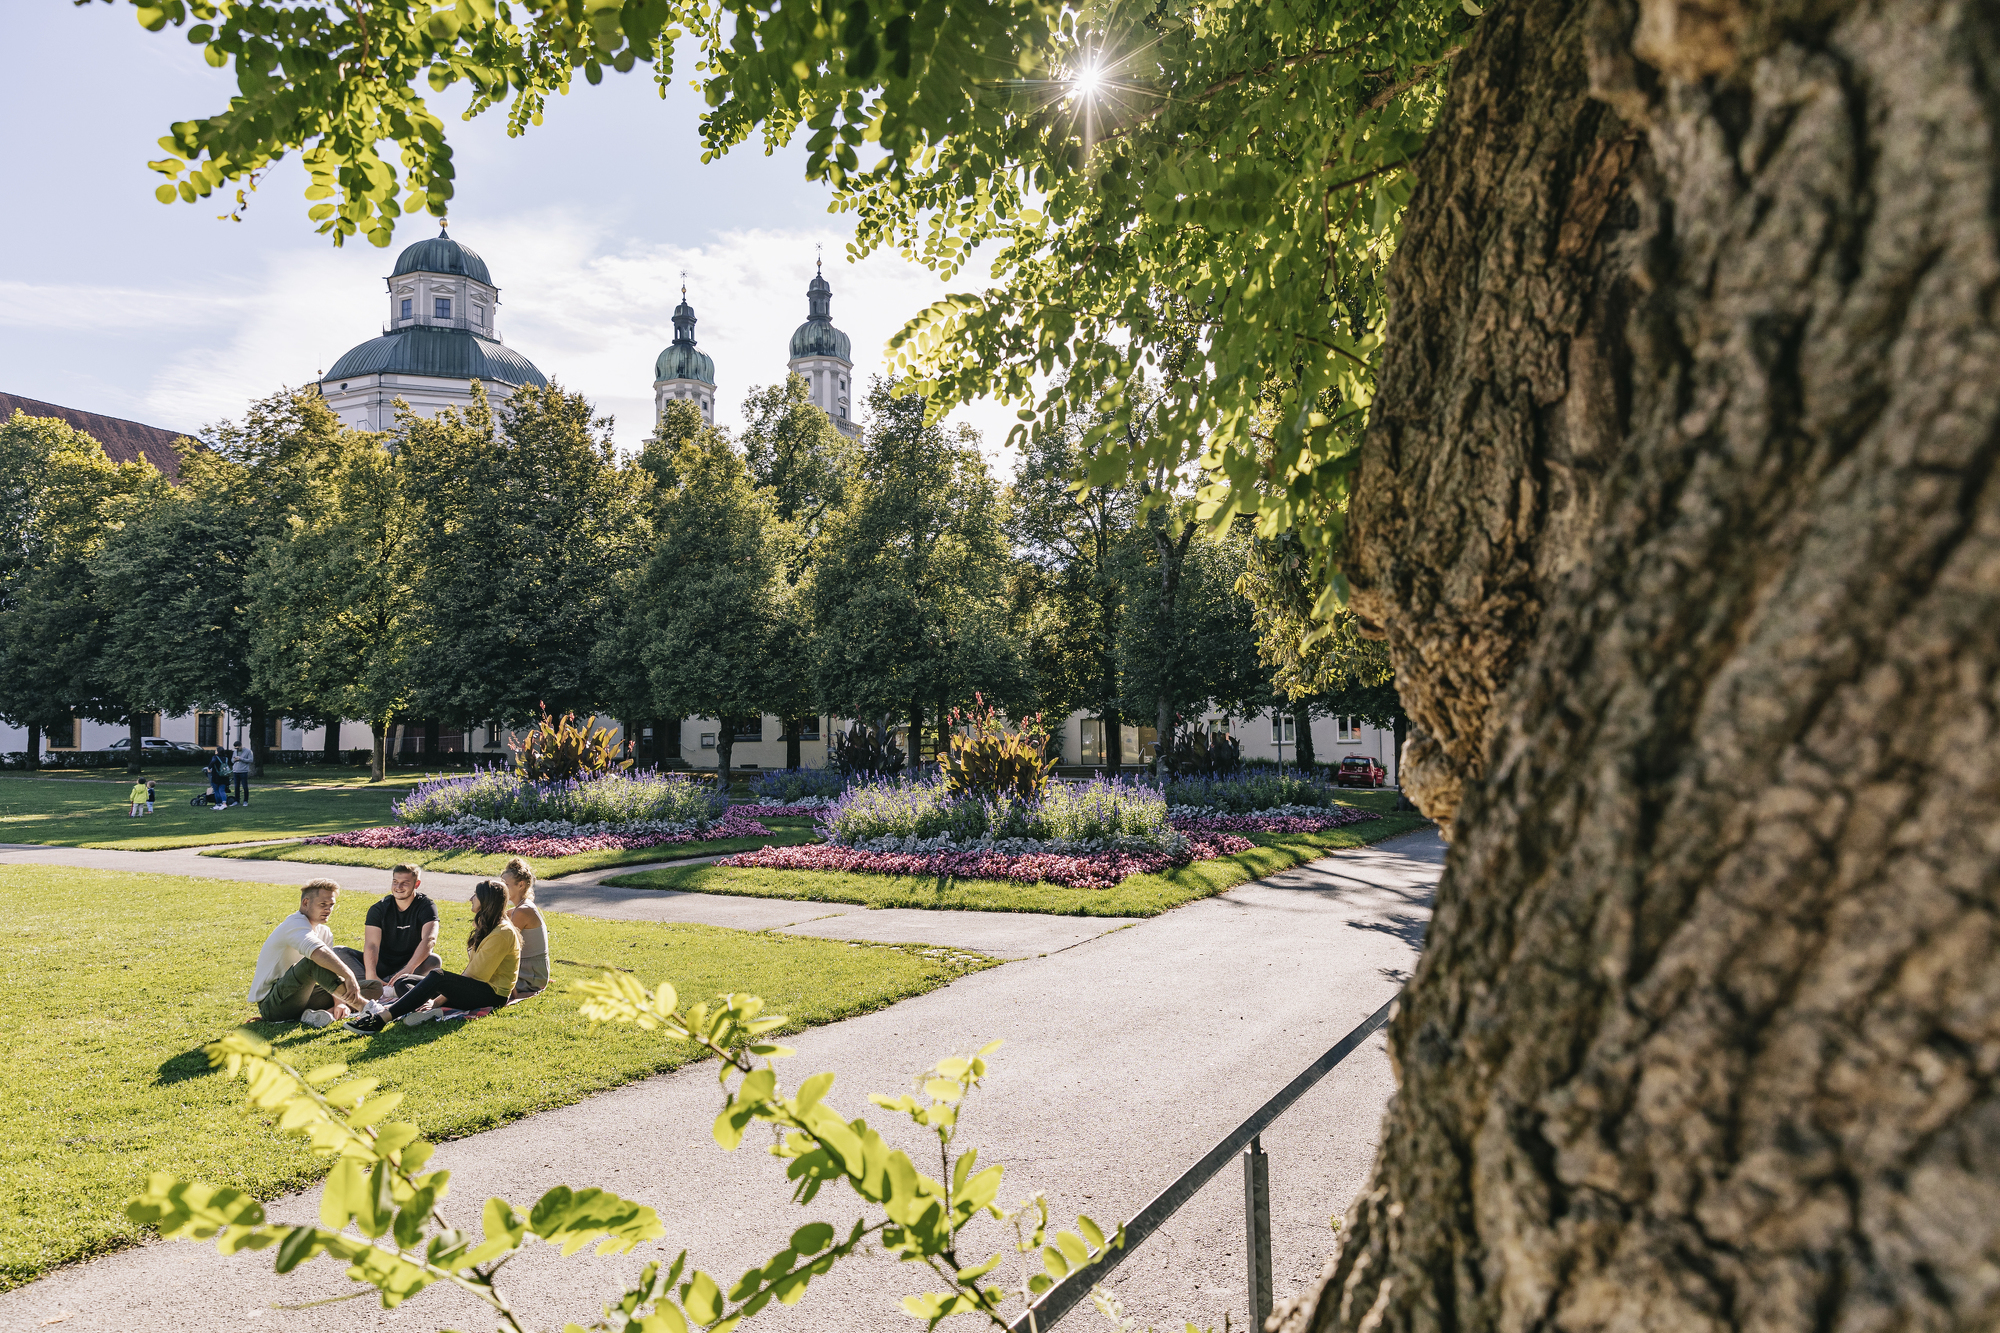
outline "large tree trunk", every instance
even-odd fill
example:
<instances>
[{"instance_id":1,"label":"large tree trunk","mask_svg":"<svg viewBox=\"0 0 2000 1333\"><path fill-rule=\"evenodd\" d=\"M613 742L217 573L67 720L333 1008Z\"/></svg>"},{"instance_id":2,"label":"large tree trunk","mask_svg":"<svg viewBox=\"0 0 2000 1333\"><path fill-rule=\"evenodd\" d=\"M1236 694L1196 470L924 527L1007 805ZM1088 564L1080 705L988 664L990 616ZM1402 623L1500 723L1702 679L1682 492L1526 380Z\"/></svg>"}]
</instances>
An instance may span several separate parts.
<instances>
[{"instance_id":1,"label":"large tree trunk","mask_svg":"<svg viewBox=\"0 0 2000 1333\"><path fill-rule=\"evenodd\" d=\"M390 742L390 724L386 719L371 720L371 761L370 782L380 782L385 780L387 759Z\"/></svg>"},{"instance_id":2,"label":"large tree trunk","mask_svg":"<svg viewBox=\"0 0 2000 1333\"><path fill-rule=\"evenodd\" d=\"M250 711L250 734L249 745L252 752L252 763L251 776L262 778L268 751L267 737L270 714L268 706L261 702L253 702Z\"/></svg>"},{"instance_id":3,"label":"large tree trunk","mask_svg":"<svg viewBox=\"0 0 2000 1333\"><path fill-rule=\"evenodd\" d=\"M41 729L39 725L31 722L26 727L25 756L26 754L25 768L31 771L38 769L41 746Z\"/></svg>"},{"instance_id":4,"label":"large tree trunk","mask_svg":"<svg viewBox=\"0 0 2000 1333\"><path fill-rule=\"evenodd\" d=\"M1400 1083L1375 1169L1322 1281L1279 1313L1284 1329L1819 1330L1994 1328L2000 1301L2000 422L2000 11L1989 5L1503 0L1460 61L1389 278L1394 315L1356 492L1347 565L1357 612L1388 636L1413 726L1402 780L1452 832L1429 945L1390 1032Z\"/></svg>"},{"instance_id":5,"label":"large tree trunk","mask_svg":"<svg viewBox=\"0 0 2000 1333\"><path fill-rule=\"evenodd\" d=\"M323 754L324 762L331 764L338 764L340 754L340 729L341 719L336 715L327 715L324 720L324 731Z\"/></svg>"},{"instance_id":6,"label":"large tree trunk","mask_svg":"<svg viewBox=\"0 0 2000 1333\"><path fill-rule=\"evenodd\" d=\"M142 770L144 733L142 719L145 715L136 712L128 716L129 753L126 771L130 774L139 774Z\"/></svg>"}]
</instances>

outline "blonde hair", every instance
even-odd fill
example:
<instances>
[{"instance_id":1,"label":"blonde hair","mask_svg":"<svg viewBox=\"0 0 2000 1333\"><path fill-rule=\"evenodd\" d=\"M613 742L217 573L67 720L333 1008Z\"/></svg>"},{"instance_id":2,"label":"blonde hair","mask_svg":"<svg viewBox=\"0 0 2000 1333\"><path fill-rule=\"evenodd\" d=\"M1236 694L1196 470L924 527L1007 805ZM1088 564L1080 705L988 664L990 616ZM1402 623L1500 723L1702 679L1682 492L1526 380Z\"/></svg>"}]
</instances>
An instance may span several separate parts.
<instances>
[{"instance_id":1,"label":"blonde hair","mask_svg":"<svg viewBox=\"0 0 2000 1333\"><path fill-rule=\"evenodd\" d=\"M319 878L309 881L300 887L300 897L302 902L308 895L323 892L339 892L340 886L336 881L325 878Z\"/></svg>"},{"instance_id":2,"label":"blonde hair","mask_svg":"<svg viewBox=\"0 0 2000 1333\"><path fill-rule=\"evenodd\" d=\"M532 904L536 879L535 873L528 861L518 856L511 858L501 872L501 877L506 880L525 884L522 904Z\"/></svg>"}]
</instances>

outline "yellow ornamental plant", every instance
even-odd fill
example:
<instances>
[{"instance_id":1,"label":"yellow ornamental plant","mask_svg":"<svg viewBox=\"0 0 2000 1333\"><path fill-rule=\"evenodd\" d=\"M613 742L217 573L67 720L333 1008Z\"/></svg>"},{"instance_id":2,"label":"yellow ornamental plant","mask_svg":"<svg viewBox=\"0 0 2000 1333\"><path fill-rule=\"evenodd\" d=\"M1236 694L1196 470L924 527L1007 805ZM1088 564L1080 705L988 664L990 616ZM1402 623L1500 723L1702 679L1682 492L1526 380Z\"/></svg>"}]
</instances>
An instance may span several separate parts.
<instances>
[{"instance_id":1,"label":"yellow ornamental plant","mask_svg":"<svg viewBox=\"0 0 2000 1333\"><path fill-rule=\"evenodd\" d=\"M929 1290L903 1298L903 1310L932 1328L952 1314L981 1314L993 1328L1007 1327L999 1308L1010 1294L1031 1301L1065 1274L1124 1244L1122 1226L1108 1236L1088 1217L1079 1217L1076 1230L1050 1233L1046 1203L1038 1196L1010 1213L996 1204L1003 1168L978 1168L976 1148L953 1154L963 1101L980 1084L996 1042L969 1056L947 1057L917 1078L921 1095L871 1096L874 1105L907 1116L936 1135L944 1173L933 1179L860 1118L846 1119L826 1101L835 1075L814 1074L787 1097L770 1062L793 1052L764 1038L788 1020L763 1014L760 997L735 993L683 1007L670 983L649 990L628 974L609 972L574 987L593 1026L622 1023L694 1043L717 1057L724 1100L712 1134L723 1150L735 1150L751 1123L764 1122L780 1131L771 1153L788 1161L795 1203L808 1204L826 1184L844 1182L871 1208L842 1234L824 1221L799 1227L782 1250L731 1281L690 1266L685 1249L669 1263L654 1262L591 1324L565 1324L565 1333L726 1333L771 1305L801 1302L811 1281L868 1243L926 1270ZM272 1249L281 1274L324 1252L348 1262L347 1276L392 1309L438 1282L459 1286L492 1308L501 1329L528 1333L494 1280L508 1259L534 1241L559 1247L565 1257L595 1242L599 1254L624 1254L665 1234L655 1210L599 1189L555 1186L523 1212L501 1197L486 1200L477 1234L446 1218L449 1172L425 1169L433 1150L412 1124L389 1121L403 1094L376 1094L376 1079L347 1080L345 1065L326 1065L301 1074L248 1031L237 1031L206 1048L212 1064L247 1082L250 1112L272 1116L280 1132L304 1137L312 1153L332 1159L316 1227L271 1225L261 1205L243 1193L157 1173L127 1215L168 1238L212 1240L224 1254ZM980 1259L958 1253L961 1230L982 1212L1012 1227L1018 1282L988 1282L1009 1256L1006 1248Z\"/></svg>"},{"instance_id":2,"label":"yellow ornamental plant","mask_svg":"<svg viewBox=\"0 0 2000 1333\"><path fill-rule=\"evenodd\" d=\"M633 760L623 757L623 747L609 730L586 723L579 726L573 711L554 719L543 704L539 721L528 732L508 737L517 751L516 770L523 779L540 782L558 782L631 768Z\"/></svg>"},{"instance_id":3,"label":"yellow ornamental plant","mask_svg":"<svg viewBox=\"0 0 2000 1333\"><path fill-rule=\"evenodd\" d=\"M1048 735L1040 713L1024 721L1016 731L1010 733L1001 722L996 710L975 693L975 708L969 712L952 710L951 723L965 729L950 737L948 752L940 761L945 784L952 793L977 796L992 802L1004 797L1028 803L1040 799L1054 770L1056 761L1047 755Z\"/></svg>"}]
</instances>

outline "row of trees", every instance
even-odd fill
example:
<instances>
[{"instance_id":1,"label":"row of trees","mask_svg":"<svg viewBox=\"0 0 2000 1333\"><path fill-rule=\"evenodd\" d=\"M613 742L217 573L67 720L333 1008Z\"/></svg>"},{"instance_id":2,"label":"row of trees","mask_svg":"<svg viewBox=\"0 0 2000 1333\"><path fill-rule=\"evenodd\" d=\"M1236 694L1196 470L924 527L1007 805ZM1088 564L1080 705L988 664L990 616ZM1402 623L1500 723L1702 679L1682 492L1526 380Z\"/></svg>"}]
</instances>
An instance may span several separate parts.
<instances>
[{"instance_id":1,"label":"row of trees","mask_svg":"<svg viewBox=\"0 0 2000 1333\"><path fill-rule=\"evenodd\" d=\"M704 424L692 405L674 403L638 455L622 460L586 399L554 386L402 423L394 437L345 428L311 390L278 393L185 453L176 484L142 464L119 465L63 421L18 417L1 427L7 562L0 570L0 715L34 729L75 715L131 725L135 760L145 717L221 708L249 717L260 741L269 716L367 721L379 777L395 721L413 716L459 724L529 717L539 706L636 718L717 717L719 762L729 766L738 723L767 715L856 717L942 749L947 716L980 692L1016 715L1084 711L1101 720L1115 767L1121 726L1138 721L1170 739L1180 718L1214 707L1242 715L1288 706L1306 737L1314 710L1393 720L1393 691L1374 697L1287 671L1286 626L1269 612L1273 547L1236 528L1211 537L1189 522L1193 492L1184 478L1159 472L1137 485L1084 485L1080 432L1047 432L1029 446L1010 486L993 476L970 429L925 421L924 400L877 380L861 438L843 437L797 379L750 394L740 435ZM790 762L798 762L799 721L786 727Z\"/></svg>"}]
</instances>

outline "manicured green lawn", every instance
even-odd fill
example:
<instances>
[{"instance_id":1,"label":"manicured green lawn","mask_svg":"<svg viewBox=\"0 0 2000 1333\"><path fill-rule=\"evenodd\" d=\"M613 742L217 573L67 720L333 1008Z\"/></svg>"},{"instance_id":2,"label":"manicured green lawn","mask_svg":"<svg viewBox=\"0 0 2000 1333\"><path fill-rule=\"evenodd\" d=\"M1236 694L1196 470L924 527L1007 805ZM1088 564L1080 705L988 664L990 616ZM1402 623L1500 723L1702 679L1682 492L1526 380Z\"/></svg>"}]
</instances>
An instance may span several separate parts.
<instances>
[{"instance_id":1,"label":"manicured green lawn","mask_svg":"<svg viewBox=\"0 0 2000 1333\"><path fill-rule=\"evenodd\" d=\"M370 785L364 776L295 784L280 776L252 781L250 805L219 811L188 804L206 785L195 779L159 781L155 814L134 819L127 814L131 778L98 774L93 778L0 776L0 842L153 850L316 835L394 822L390 806L422 778L414 776Z\"/></svg>"},{"instance_id":2,"label":"manicured green lawn","mask_svg":"<svg viewBox=\"0 0 2000 1333\"><path fill-rule=\"evenodd\" d=\"M401 863L417 864L430 872L497 875L511 859L509 855L468 852L433 852L286 843L204 853L217 858L290 861L335 865L367 866L387 869ZM536 858L533 862L537 876L548 878L610 866L643 864L756 850L760 847L792 845L814 841L810 831L792 829L775 832L764 838L719 839L638 849L589 852L561 858Z\"/></svg>"},{"instance_id":3,"label":"manicured green lawn","mask_svg":"<svg viewBox=\"0 0 2000 1333\"><path fill-rule=\"evenodd\" d=\"M142 1238L122 1206L152 1170L175 1172L268 1197L311 1183L324 1168L296 1142L236 1113L244 1089L210 1072L201 1046L255 1014L245 997L258 945L274 924L296 907L296 888L193 878L0 865L0 916L8 946L0 963L0 1013L9 1059L0 1117L0 1291ZM911 947L868 946L718 928L602 920L550 914L553 989L541 997L482 1020L393 1028L378 1038L283 1024L256 1027L289 1058L307 1066L338 1061L409 1095L399 1111L434 1139L468 1134L690 1061L691 1049L633 1029L589 1031L563 987L606 966L628 969L649 983L669 978L687 998L728 991L755 991L798 1029L876 1009L989 964L979 957ZM441 952L453 961L470 921L464 904L442 900ZM366 898L343 897L332 921L338 942L358 945Z\"/></svg>"},{"instance_id":4,"label":"manicured green lawn","mask_svg":"<svg viewBox=\"0 0 2000 1333\"><path fill-rule=\"evenodd\" d=\"M783 871L702 865L659 869L614 877L605 882L621 886L912 908L1030 912L1082 916L1150 916L1339 850L1377 842L1429 825L1423 817L1407 813L1317 834L1248 835L1258 846L1250 851L1155 874L1130 876L1109 890L1072 888L1045 883L1021 884L1003 881L944 879L818 871Z\"/></svg>"}]
</instances>

